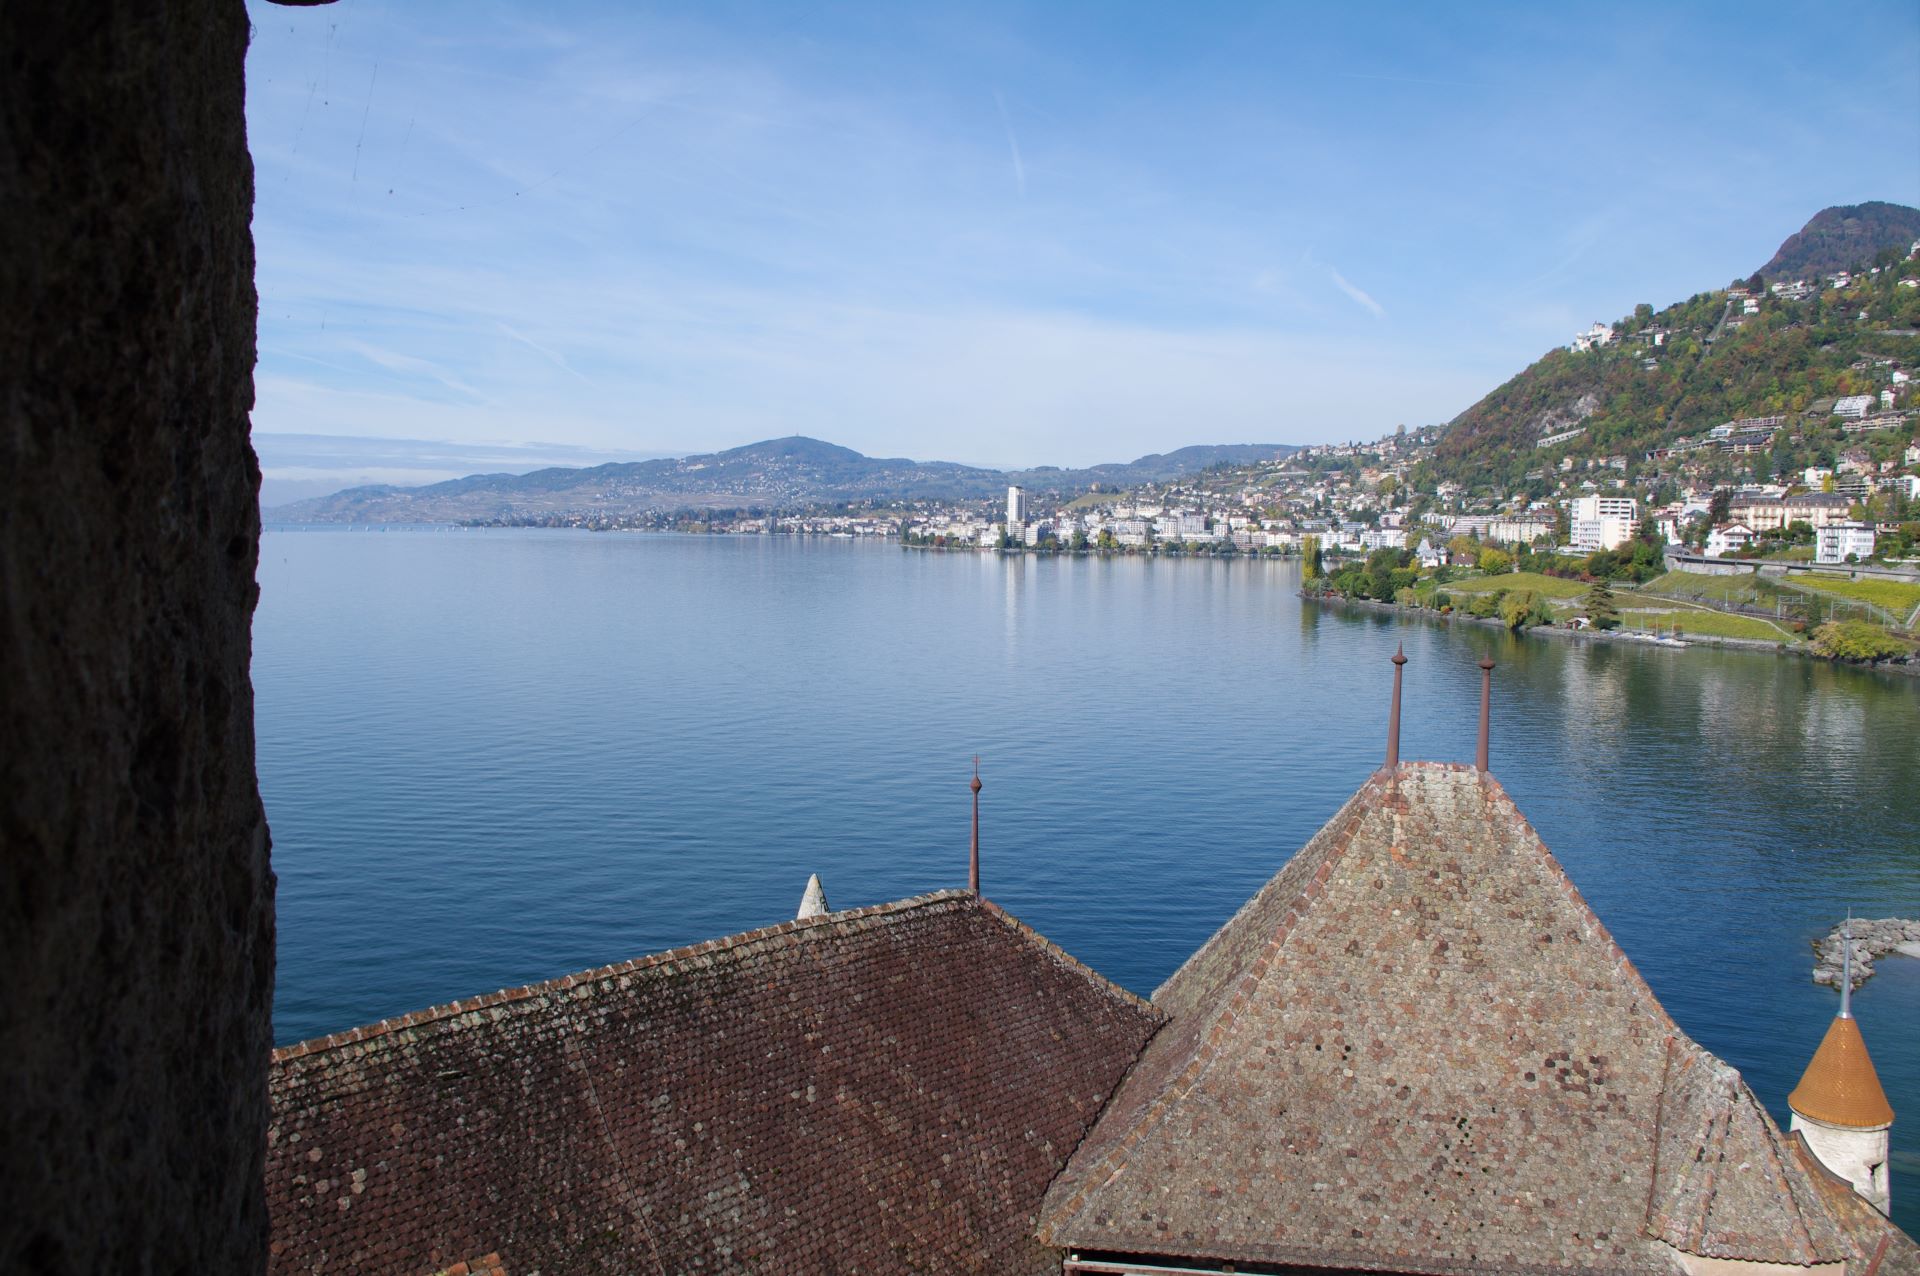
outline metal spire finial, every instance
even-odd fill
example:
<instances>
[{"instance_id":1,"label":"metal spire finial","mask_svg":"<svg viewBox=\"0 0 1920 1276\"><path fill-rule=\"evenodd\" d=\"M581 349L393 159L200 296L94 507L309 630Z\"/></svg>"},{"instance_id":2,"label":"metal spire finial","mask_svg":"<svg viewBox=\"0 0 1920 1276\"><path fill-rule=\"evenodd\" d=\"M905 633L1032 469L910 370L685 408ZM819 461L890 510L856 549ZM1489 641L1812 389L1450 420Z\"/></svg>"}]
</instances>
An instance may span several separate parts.
<instances>
[{"instance_id":1,"label":"metal spire finial","mask_svg":"<svg viewBox=\"0 0 1920 1276\"><path fill-rule=\"evenodd\" d=\"M1386 762L1386 769L1390 771L1397 769L1399 758L1402 668L1407 661L1402 644L1397 644L1396 653L1391 659L1394 666L1394 680L1391 703Z\"/></svg>"},{"instance_id":2,"label":"metal spire finial","mask_svg":"<svg viewBox=\"0 0 1920 1276\"><path fill-rule=\"evenodd\" d=\"M1851 991L1851 911L1849 907L1846 922L1843 927L1843 966L1841 984L1841 1005L1837 1017L1844 1019L1852 1017L1850 1005Z\"/></svg>"},{"instance_id":3,"label":"metal spire finial","mask_svg":"<svg viewBox=\"0 0 1920 1276\"><path fill-rule=\"evenodd\" d=\"M979 762L978 755L974 755L974 771L970 786L972 793L972 826L970 852L969 883L969 891L978 897L980 891L979 854L979 793L983 786L978 773Z\"/></svg>"},{"instance_id":4,"label":"metal spire finial","mask_svg":"<svg viewBox=\"0 0 1920 1276\"><path fill-rule=\"evenodd\" d=\"M1484 657L1477 663L1483 674L1483 680L1476 762L1476 769L1483 774L1489 771L1490 745L1490 704L1491 674L1496 664L1490 657Z\"/></svg>"}]
</instances>

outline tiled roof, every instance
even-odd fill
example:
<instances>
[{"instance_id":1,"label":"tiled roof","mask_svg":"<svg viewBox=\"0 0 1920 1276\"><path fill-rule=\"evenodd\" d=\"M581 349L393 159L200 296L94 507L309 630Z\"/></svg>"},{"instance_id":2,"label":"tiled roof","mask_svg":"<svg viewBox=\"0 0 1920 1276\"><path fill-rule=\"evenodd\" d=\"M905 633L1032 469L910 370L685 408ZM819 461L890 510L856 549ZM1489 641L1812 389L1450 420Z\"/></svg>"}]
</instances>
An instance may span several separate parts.
<instances>
[{"instance_id":1,"label":"tiled roof","mask_svg":"<svg viewBox=\"0 0 1920 1276\"><path fill-rule=\"evenodd\" d=\"M992 905L959 891L782 925L405 1017L281 1050L274 1057L267 1171L274 1271L433 1273L476 1253L518 1272L1055 1272L1059 1258L1032 1238L1039 1200L1161 1018L1145 1003L1089 971Z\"/></svg>"},{"instance_id":2,"label":"tiled roof","mask_svg":"<svg viewBox=\"0 0 1920 1276\"><path fill-rule=\"evenodd\" d=\"M1817 1187L1796 1164L1787 1139L1765 1113L1736 1070L1678 1034L1670 1040L1651 1157L1652 1185L1646 1204L1646 1233L1681 1251L1710 1258L1805 1264L1827 1261L1849 1249L1844 1233L1820 1199Z\"/></svg>"},{"instance_id":3,"label":"tiled roof","mask_svg":"<svg viewBox=\"0 0 1920 1276\"><path fill-rule=\"evenodd\" d=\"M1048 1194L1039 1229L1043 1240L1082 1251L1422 1272L1672 1272L1672 1250L1804 1265L1850 1258L1852 1249L1742 1080L1680 1032L1496 781L1463 768L1424 764L1378 774L1154 996L1170 1017Z\"/></svg>"},{"instance_id":4,"label":"tiled roof","mask_svg":"<svg viewBox=\"0 0 1920 1276\"><path fill-rule=\"evenodd\" d=\"M1873 1130L1891 1124L1894 1116L1869 1055L1857 1021L1850 1015L1834 1018L1787 1103L1802 1116L1831 1125Z\"/></svg>"},{"instance_id":5,"label":"tiled roof","mask_svg":"<svg viewBox=\"0 0 1920 1276\"><path fill-rule=\"evenodd\" d=\"M1848 1266L1848 1276L1920 1276L1920 1246L1853 1189L1848 1180L1831 1172L1818 1159L1799 1132L1790 1132L1787 1136L1794 1157L1818 1191L1821 1199L1853 1244L1856 1256Z\"/></svg>"}]
</instances>

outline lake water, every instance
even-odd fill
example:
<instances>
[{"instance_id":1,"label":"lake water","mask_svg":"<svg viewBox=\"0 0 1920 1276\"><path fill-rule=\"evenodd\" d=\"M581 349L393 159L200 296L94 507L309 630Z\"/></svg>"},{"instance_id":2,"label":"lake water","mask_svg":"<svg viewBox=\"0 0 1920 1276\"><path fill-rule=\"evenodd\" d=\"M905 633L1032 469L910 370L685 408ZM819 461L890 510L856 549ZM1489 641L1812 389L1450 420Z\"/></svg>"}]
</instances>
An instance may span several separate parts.
<instances>
[{"instance_id":1,"label":"lake water","mask_svg":"<svg viewBox=\"0 0 1920 1276\"><path fill-rule=\"evenodd\" d=\"M263 539L255 649L259 768L279 872L276 1040L283 1044L413 1009L789 919L812 871L839 909L965 884L971 756L981 755L984 892L1109 978L1147 994L1302 845L1381 762L1394 645L1406 645L1403 757L1472 760L1481 656L1496 658L1493 769L1683 1029L1739 1068L1784 1125L1786 1097L1836 1008L1836 994L1810 983L1811 941L1845 914L1920 916L1920 683L1772 655L1563 642L1303 605L1293 562L1002 557L840 541L507 531L270 529ZM1889 956L1854 1003L1894 1109L1896 1218L1920 1232L1920 961Z\"/></svg>"}]
</instances>

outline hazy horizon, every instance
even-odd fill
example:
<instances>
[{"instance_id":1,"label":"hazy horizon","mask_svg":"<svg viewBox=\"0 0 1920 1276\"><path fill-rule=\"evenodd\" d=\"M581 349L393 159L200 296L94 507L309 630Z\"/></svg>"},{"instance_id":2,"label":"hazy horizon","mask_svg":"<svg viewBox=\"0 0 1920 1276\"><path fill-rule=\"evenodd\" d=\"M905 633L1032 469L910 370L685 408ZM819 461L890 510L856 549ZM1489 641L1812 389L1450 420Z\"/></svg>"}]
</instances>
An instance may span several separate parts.
<instances>
[{"instance_id":1,"label":"hazy horizon","mask_svg":"<svg viewBox=\"0 0 1920 1276\"><path fill-rule=\"evenodd\" d=\"M475 445L444 441L319 434L283 434L256 430L251 437L264 474L259 503L266 510L360 486L418 487L481 474L524 474L547 468L586 468L603 464L668 459L729 450L787 436L750 439L692 452L635 452L527 442ZM1025 466L942 456L910 456L918 462L950 462L981 469L1015 472L1050 466L1044 461ZM1277 440L1222 439L1206 445L1285 445ZM1130 463L1153 453L1106 457L1092 464Z\"/></svg>"}]
</instances>

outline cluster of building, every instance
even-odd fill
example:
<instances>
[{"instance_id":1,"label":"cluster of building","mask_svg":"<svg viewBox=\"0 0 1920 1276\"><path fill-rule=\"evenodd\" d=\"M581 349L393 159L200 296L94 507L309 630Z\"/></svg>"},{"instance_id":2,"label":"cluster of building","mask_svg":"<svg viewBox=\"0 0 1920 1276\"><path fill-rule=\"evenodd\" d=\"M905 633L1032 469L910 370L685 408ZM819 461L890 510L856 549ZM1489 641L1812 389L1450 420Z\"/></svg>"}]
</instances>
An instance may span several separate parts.
<instances>
[{"instance_id":1,"label":"cluster of building","mask_svg":"<svg viewBox=\"0 0 1920 1276\"><path fill-rule=\"evenodd\" d=\"M1859 501L1888 488L1920 500L1920 474L1881 471L1861 449L1846 450L1835 468L1809 467L1792 483L1687 487L1679 498L1654 506L1615 483L1584 479L1575 494L1487 509L1446 510L1461 495L1451 484L1439 484L1434 505L1415 516L1386 496L1409 467L1387 464L1332 471L1314 468L1313 448L1293 459L1234 471L1228 480L1200 478L1098 500L1085 498L1043 514L1023 488L1009 488L1003 517L976 510L942 510L900 521L906 534L949 546L1148 549L1167 546L1295 553L1311 538L1323 551L1361 554L1384 548L1416 550L1429 566L1445 560L1437 547L1462 534L1495 545L1554 547L1575 556L1616 549L1633 541L1649 523L1668 544L1684 544L1714 509L1716 492L1725 492L1726 517L1707 528L1704 549L1709 556L1736 556L1765 536L1803 523L1815 533L1816 563L1837 564L1872 557L1881 528L1850 516ZM1708 431L1700 445L1747 450L1786 425L1783 417L1730 421ZM1901 469L1920 470L1920 441L1906 448ZM891 527L883 520L867 520L862 534L886 534Z\"/></svg>"},{"instance_id":2,"label":"cluster of building","mask_svg":"<svg viewBox=\"0 0 1920 1276\"><path fill-rule=\"evenodd\" d=\"M1729 420L1633 459L1626 455L1560 456L1526 475L1536 497L1466 491L1456 482L1425 483L1421 463L1432 458L1442 427L1405 430L1375 441L1314 445L1282 458L1228 467L1122 491L1060 492L1009 488L1003 502L929 502L860 511L736 517L703 523L705 530L902 539L946 548L1294 553L1311 542L1330 553L1366 554L1381 549L1414 550L1430 566L1446 560L1442 547L1463 534L1489 544L1554 548L1574 556L1619 549L1649 528L1672 545L1695 544L1711 556L1738 556L1763 539L1805 524L1822 565L1869 559L1894 525L1856 517L1860 507L1886 494L1920 502L1920 440L1890 453L1882 432L1914 429L1909 371L1892 358L1868 357L1854 365L1862 380L1881 381L1884 389L1813 404L1807 413L1752 416ZM1772 459L1818 429L1845 441L1829 461L1787 474L1772 474ZM1556 449L1587 431L1563 416L1544 425L1535 447Z\"/></svg>"}]
</instances>

